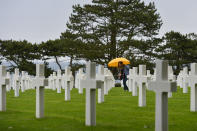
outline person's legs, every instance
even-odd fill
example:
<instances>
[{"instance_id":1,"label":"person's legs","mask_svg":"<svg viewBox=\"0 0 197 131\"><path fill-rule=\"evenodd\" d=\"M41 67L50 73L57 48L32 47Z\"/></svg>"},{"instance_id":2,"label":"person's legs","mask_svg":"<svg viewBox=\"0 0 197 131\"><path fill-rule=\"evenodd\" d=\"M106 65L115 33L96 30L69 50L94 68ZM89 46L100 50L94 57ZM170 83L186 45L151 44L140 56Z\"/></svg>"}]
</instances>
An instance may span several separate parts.
<instances>
[{"instance_id":1,"label":"person's legs","mask_svg":"<svg viewBox=\"0 0 197 131\"><path fill-rule=\"evenodd\" d=\"M126 84L127 78L125 76L123 79L124 90L128 90L128 88Z\"/></svg>"}]
</instances>

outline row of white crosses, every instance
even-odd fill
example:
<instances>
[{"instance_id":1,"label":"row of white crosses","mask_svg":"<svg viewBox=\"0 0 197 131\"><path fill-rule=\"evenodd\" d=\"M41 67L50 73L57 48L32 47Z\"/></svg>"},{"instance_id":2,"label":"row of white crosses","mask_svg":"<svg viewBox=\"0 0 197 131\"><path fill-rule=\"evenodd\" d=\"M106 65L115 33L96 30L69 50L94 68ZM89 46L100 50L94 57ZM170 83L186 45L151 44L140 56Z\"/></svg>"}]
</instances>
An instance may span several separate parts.
<instances>
[{"instance_id":1,"label":"row of white crosses","mask_svg":"<svg viewBox=\"0 0 197 131\"><path fill-rule=\"evenodd\" d=\"M175 81L169 81L168 68L168 61L156 60L156 81L148 81L148 89L155 91L156 95L156 101L155 108L156 106L155 123L155 131L168 131L168 92L175 92L177 88ZM94 63L88 62L86 68L86 75L85 79L80 81L83 88L86 88L86 125L90 126L91 125L96 125L96 88L102 89L100 94L103 94L101 97L105 97L103 91L104 86L103 67L99 65L99 71L96 77L96 64ZM36 64L36 76L33 80L33 87L36 87L36 118L40 118L44 117L44 87L47 86L48 80L44 76L44 65ZM191 91L190 110L193 111L197 111L197 91L196 87L197 81L197 63L191 63L191 74L187 78L188 83L191 87ZM9 79L6 76L6 71L5 66L0 66L0 111L6 111L6 87L9 83ZM142 85L140 86L143 90L143 84L147 81L142 79L139 81L140 78L146 78L146 70L144 64L139 67L139 74L136 78L137 83ZM67 70L68 75L70 70ZM140 91L138 92L144 92Z\"/></svg>"},{"instance_id":2,"label":"row of white crosses","mask_svg":"<svg viewBox=\"0 0 197 131\"><path fill-rule=\"evenodd\" d=\"M13 75L9 74L11 73L9 72L6 73L6 78L10 80L10 82L7 86L6 84L6 90L9 91L10 91L12 87L15 92L15 97L18 97L19 96L19 92L20 88L23 93L26 90L31 88L31 79L29 75L27 75L29 74L23 71L22 72L21 77L19 74L19 69L16 68Z\"/></svg>"},{"instance_id":3,"label":"row of white crosses","mask_svg":"<svg viewBox=\"0 0 197 131\"><path fill-rule=\"evenodd\" d=\"M98 71L97 75L96 75L98 79L101 79L101 77L103 81L104 79L104 94L107 95L110 89L114 86L115 80L111 72L111 71L106 68L104 68L104 66L99 65L98 67ZM86 75L83 73L83 69L79 69L78 74L77 72L75 82L75 86L78 90L80 95L81 94L83 93L83 87L81 86L81 82L79 81L86 79ZM100 88L99 91L100 93Z\"/></svg>"},{"instance_id":4,"label":"row of white crosses","mask_svg":"<svg viewBox=\"0 0 197 131\"><path fill-rule=\"evenodd\" d=\"M129 78L129 91L133 93L132 94L133 96L137 96L137 86L139 89L138 106L141 107L147 106L146 105L146 92L147 82L150 81L151 77L150 70L146 70L146 65L139 65L139 75L138 72L138 68L136 67L132 67L134 68L130 69Z\"/></svg>"},{"instance_id":5,"label":"row of white crosses","mask_svg":"<svg viewBox=\"0 0 197 131\"><path fill-rule=\"evenodd\" d=\"M139 89L138 106L141 107L147 106L146 105L146 91L147 83L152 80L156 80L156 70L155 68L153 77L150 73L150 70L146 70L146 66L144 65L139 65L139 72L138 74L138 69L137 67L133 67L133 69L130 69L129 80L129 91L133 93L132 94L133 96L137 96L138 87ZM172 66L168 66L168 81L176 82L174 81L176 81L176 77L173 73ZM172 97L172 92L168 92L168 97Z\"/></svg>"},{"instance_id":6,"label":"row of white crosses","mask_svg":"<svg viewBox=\"0 0 197 131\"><path fill-rule=\"evenodd\" d=\"M57 90L57 93L61 93L61 89L65 89L66 93L67 91L65 99L68 100L70 100L70 90L72 90L74 82L74 77L72 75L72 71L71 73L70 67L66 67L68 68L65 68L65 72L62 76L61 70L59 70L58 69L57 74L56 76L56 72L52 72L54 73L50 75L48 79L49 83L49 84L48 88L54 90L58 89Z\"/></svg>"},{"instance_id":7,"label":"row of white crosses","mask_svg":"<svg viewBox=\"0 0 197 131\"><path fill-rule=\"evenodd\" d=\"M14 72L14 74L12 80L13 84L12 82L12 86L14 90L15 97L18 97L19 95L19 91L21 88L22 93L23 92L28 89L32 89L32 80L31 78L26 72L22 71L21 77L20 74L19 70L17 67ZM11 78L10 79L11 81Z\"/></svg>"},{"instance_id":8,"label":"row of white crosses","mask_svg":"<svg viewBox=\"0 0 197 131\"><path fill-rule=\"evenodd\" d=\"M48 82L44 77L44 65L41 65L37 64L36 67L36 76L33 80L33 87L36 87L36 118L40 118L44 117L44 86L47 86L47 82ZM11 79L6 78L6 67L1 65L0 66L0 111L6 111L6 85L9 85L10 81L9 80ZM15 77L16 84L18 84L17 80ZM18 70L16 70L16 75L18 72Z\"/></svg>"},{"instance_id":9,"label":"row of white crosses","mask_svg":"<svg viewBox=\"0 0 197 131\"><path fill-rule=\"evenodd\" d=\"M188 76L191 75L191 71L189 74L188 69L188 67L184 67L183 70L182 69L177 77L177 86L180 86L180 88L183 88L183 93L188 93L188 87L189 85Z\"/></svg>"}]
</instances>

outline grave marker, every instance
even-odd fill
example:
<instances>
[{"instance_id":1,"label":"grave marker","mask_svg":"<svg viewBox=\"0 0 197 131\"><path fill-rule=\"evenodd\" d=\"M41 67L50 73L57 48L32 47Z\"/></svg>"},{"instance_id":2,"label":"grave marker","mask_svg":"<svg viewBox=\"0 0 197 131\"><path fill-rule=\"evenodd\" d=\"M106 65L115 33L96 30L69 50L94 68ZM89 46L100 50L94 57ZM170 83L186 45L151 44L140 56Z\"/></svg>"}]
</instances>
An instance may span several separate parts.
<instances>
[{"instance_id":1,"label":"grave marker","mask_svg":"<svg viewBox=\"0 0 197 131\"><path fill-rule=\"evenodd\" d=\"M132 92L133 84L133 69L130 69L129 71L128 82L128 86L129 92Z\"/></svg>"},{"instance_id":2,"label":"grave marker","mask_svg":"<svg viewBox=\"0 0 197 131\"><path fill-rule=\"evenodd\" d=\"M62 81L61 70L58 70L57 75L57 93L61 93L61 87Z\"/></svg>"},{"instance_id":3,"label":"grave marker","mask_svg":"<svg viewBox=\"0 0 197 131\"><path fill-rule=\"evenodd\" d=\"M6 67L1 65L0 66L0 111L6 111L6 85L10 84L9 83L9 79L6 78Z\"/></svg>"},{"instance_id":4,"label":"grave marker","mask_svg":"<svg viewBox=\"0 0 197 131\"><path fill-rule=\"evenodd\" d=\"M70 75L71 71L70 67L66 67L68 68L65 68L64 80L65 84L64 87L65 85L65 101L69 101L71 99L70 96L71 84L71 80Z\"/></svg>"},{"instance_id":5,"label":"grave marker","mask_svg":"<svg viewBox=\"0 0 197 131\"><path fill-rule=\"evenodd\" d=\"M88 126L95 126L96 124L96 64L92 62L87 62L86 67L86 78L87 79L81 80L81 86L84 88L86 88L86 123L84 123Z\"/></svg>"},{"instance_id":6,"label":"grave marker","mask_svg":"<svg viewBox=\"0 0 197 131\"><path fill-rule=\"evenodd\" d=\"M98 92L98 103L100 103L104 102L104 66L100 65L98 67L98 74L97 72L96 77Z\"/></svg>"},{"instance_id":7,"label":"grave marker","mask_svg":"<svg viewBox=\"0 0 197 131\"><path fill-rule=\"evenodd\" d=\"M182 80L183 78L183 93L188 93L189 80L188 77L188 67L184 67L183 69L182 76L183 74Z\"/></svg>"},{"instance_id":8,"label":"grave marker","mask_svg":"<svg viewBox=\"0 0 197 131\"><path fill-rule=\"evenodd\" d=\"M173 73L173 71L172 66L168 66L168 80L173 82L176 81L176 77ZM172 92L168 92L168 97L171 98L172 96Z\"/></svg>"},{"instance_id":9,"label":"grave marker","mask_svg":"<svg viewBox=\"0 0 197 131\"><path fill-rule=\"evenodd\" d=\"M48 81L49 80L45 79L44 74L44 64L36 64L36 77L34 79L33 83L33 87L36 87L36 118L43 118L44 116L44 87L47 86L48 86Z\"/></svg>"},{"instance_id":10,"label":"grave marker","mask_svg":"<svg viewBox=\"0 0 197 131\"><path fill-rule=\"evenodd\" d=\"M190 104L190 111L196 112L197 110L197 87L196 89L197 83L197 63L192 63L191 66L191 72L189 76L188 77L189 84L191 87Z\"/></svg>"},{"instance_id":11,"label":"grave marker","mask_svg":"<svg viewBox=\"0 0 197 131\"><path fill-rule=\"evenodd\" d=\"M75 80L76 85L76 89L77 87L78 89L79 94L83 94L83 88L81 87L80 80L83 79L84 79L85 75L84 76L83 70L84 69L80 68L76 76L76 82Z\"/></svg>"},{"instance_id":12,"label":"grave marker","mask_svg":"<svg viewBox=\"0 0 197 131\"><path fill-rule=\"evenodd\" d=\"M168 131L168 92L175 92L177 88L176 82L172 82L168 81L168 62L166 61L160 60L156 60L156 81L152 81L148 83L148 89L152 90L156 92L156 101L155 108L156 106L155 121L155 131Z\"/></svg>"},{"instance_id":13,"label":"grave marker","mask_svg":"<svg viewBox=\"0 0 197 131\"><path fill-rule=\"evenodd\" d=\"M57 79L56 72L53 72L53 79L52 90L56 90L56 89L57 85L56 87L57 81L56 82Z\"/></svg>"},{"instance_id":14,"label":"grave marker","mask_svg":"<svg viewBox=\"0 0 197 131\"><path fill-rule=\"evenodd\" d=\"M26 72L22 71L21 82L21 91L24 92L25 90L25 84L26 78L25 73Z\"/></svg>"},{"instance_id":15,"label":"grave marker","mask_svg":"<svg viewBox=\"0 0 197 131\"><path fill-rule=\"evenodd\" d=\"M11 77L10 72L7 72L6 77L9 81L9 84L6 85L6 90L9 91L11 90Z\"/></svg>"},{"instance_id":16,"label":"grave marker","mask_svg":"<svg viewBox=\"0 0 197 131\"><path fill-rule=\"evenodd\" d=\"M14 78L14 88L15 94L14 92L16 98L17 97L19 96L20 80L19 73L19 69L17 68L15 69Z\"/></svg>"},{"instance_id":17,"label":"grave marker","mask_svg":"<svg viewBox=\"0 0 197 131\"><path fill-rule=\"evenodd\" d=\"M147 81L146 70L146 65L139 65L139 74L136 79L137 82L139 87L139 91L138 104L139 107L143 107L146 106L146 86L145 86L148 80Z\"/></svg>"},{"instance_id":18,"label":"grave marker","mask_svg":"<svg viewBox=\"0 0 197 131\"><path fill-rule=\"evenodd\" d=\"M132 96L137 96L137 80L136 80L138 73L138 67L133 67L133 84L132 88L133 86L132 92Z\"/></svg>"}]
</instances>

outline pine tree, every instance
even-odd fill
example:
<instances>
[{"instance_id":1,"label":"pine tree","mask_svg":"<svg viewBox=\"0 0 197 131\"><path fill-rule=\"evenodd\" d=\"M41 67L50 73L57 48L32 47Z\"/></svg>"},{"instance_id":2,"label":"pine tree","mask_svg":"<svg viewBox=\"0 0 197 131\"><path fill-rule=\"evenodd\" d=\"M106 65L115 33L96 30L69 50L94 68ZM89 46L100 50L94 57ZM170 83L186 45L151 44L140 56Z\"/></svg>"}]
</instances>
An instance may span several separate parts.
<instances>
[{"instance_id":1,"label":"pine tree","mask_svg":"<svg viewBox=\"0 0 197 131\"><path fill-rule=\"evenodd\" d=\"M147 5L140 0L93 0L91 4L87 4L83 6L77 5L73 6L73 12L71 15L67 24L67 30L62 34L72 34L72 38L80 40L84 43L86 48L83 48L85 53L86 53L85 57L99 63L108 63L112 59L118 57L126 56L128 50L134 54L133 48L136 48L135 43L130 42L144 39L142 40L150 39L157 34L162 24L161 18L156 9L154 3L150 3ZM143 48L138 48L138 54ZM129 47L124 43L130 43Z\"/></svg>"}]
</instances>

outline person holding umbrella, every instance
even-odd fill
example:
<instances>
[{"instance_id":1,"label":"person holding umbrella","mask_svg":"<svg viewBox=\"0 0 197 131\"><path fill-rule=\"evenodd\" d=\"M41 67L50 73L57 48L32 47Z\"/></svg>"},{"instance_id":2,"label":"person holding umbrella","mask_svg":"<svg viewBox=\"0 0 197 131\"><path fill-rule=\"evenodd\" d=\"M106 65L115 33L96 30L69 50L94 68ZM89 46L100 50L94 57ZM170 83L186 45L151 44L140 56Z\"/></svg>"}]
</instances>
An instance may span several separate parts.
<instances>
[{"instance_id":1,"label":"person holding umbrella","mask_svg":"<svg viewBox=\"0 0 197 131\"><path fill-rule=\"evenodd\" d=\"M127 75L129 75L129 66L128 65L124 65L122 61L118 62L118 67L119 75L118 75L120 80L123 80L123 84L125 92L126 91L128 91L128 87L126 83L127 79Z\"/></svg>"},{"instance_id":2,"label":"person holding umbrella","mask_svg":"<svg viewBox=\"0 0 197 131\"><path fill-rule=\"evenodd\" d=\"M110 67L114 67L118 68L119 73L118 76L120 80L123 80L123 84L125 92L126 91L128 91L128 87L126 83L127 79L127 75L129 75L129 68L128 64L130 64L130 63L127 59L123 58L117 58L112 60L108 63L109 68Z\"/></svg>"}]
</instances>

